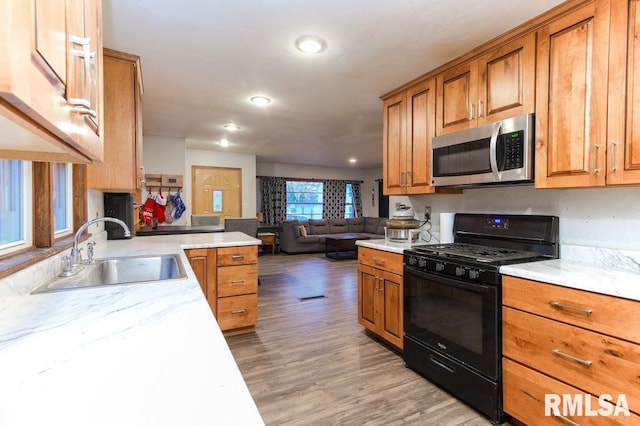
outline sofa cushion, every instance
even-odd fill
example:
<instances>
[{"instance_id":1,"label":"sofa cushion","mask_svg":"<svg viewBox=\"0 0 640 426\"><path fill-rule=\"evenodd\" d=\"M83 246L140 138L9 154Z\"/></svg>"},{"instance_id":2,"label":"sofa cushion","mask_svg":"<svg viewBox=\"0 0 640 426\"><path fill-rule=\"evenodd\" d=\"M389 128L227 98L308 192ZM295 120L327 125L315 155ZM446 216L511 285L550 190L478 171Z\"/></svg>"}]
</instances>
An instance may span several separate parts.
<instances>
[{"instance_id":1,"label":"sofa cushion","mask_svg":"<svg viewBox=\"0 0 640 426\"><path fill-rule=\"evenodd\" d=\"M328 222L326 219L309 219L309 234L315 235L316 234L323 234L330 233L330 230Z\"/></svg>"},{"instance_id":2,"label":"sofa cushion","mask_svg":"<svg viewBox=\"0 0 640 426\"><path fill-rule=\"evenodd\" d=\"M324 241L324 238L320 236L314 235L310 235L305 237L300 237L297 239L297 243L300 244L304 245L309 244L316 244L320 243Z\"/></svg>"},{"instance_id":3,"label":"sofa cushion","mask_svg":"<svg viewBox=\"0 0 640 426\"><path fill-rule=\"evenodd\" d=\"M330 219L328 220L329 228L329 232L332 233L345 233L349 232L348 224L346 219Z\"/></svg>"},{"instance_id":4,"label":"sofa cushion","mask_svg":"<svg viewBox=\"0 0 640 426\"><path fill-rule=\"evenodd\" d=\"M380 218L374 217L366 217L365 220L365 227L364 232L372 234L376 234L377 232L378 225L380 221ZM383 233L384 235L384 230Z\"/></svg>"},{"instance_id":5,"label":"sofa cushion","mask_svg":"<svg viewBox=\"0 0 640 426\"><path fill-rule=\"evenodd\" d=\"M365 219L361 217L357 217L359 218L349 218L345 220L347 220L348 228L349 232L354 233L360 233L365 232Z\"/></svg>"}]
</instances>

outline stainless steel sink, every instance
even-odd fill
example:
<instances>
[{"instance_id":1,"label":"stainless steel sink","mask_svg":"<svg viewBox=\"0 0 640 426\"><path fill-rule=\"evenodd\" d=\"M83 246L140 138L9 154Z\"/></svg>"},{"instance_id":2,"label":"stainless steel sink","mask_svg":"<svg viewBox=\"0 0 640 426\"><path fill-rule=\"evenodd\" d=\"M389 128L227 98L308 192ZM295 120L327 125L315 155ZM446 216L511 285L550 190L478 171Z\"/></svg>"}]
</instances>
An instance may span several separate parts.
<instances>
[{"instance_id":1,"label":"stainless steel sink","mask_svg":"<svg viewBox=\"0 0 640 426\"><path fill-rule=\"evenodd\" d=\"M38 288L32 294L47 292L100 286L141 283L186 278L186 272L178 254L171 255L123 257L98 259L91 265L86 265L75 275L68 277L59 277Z\"/></svg>"}]
</instances>

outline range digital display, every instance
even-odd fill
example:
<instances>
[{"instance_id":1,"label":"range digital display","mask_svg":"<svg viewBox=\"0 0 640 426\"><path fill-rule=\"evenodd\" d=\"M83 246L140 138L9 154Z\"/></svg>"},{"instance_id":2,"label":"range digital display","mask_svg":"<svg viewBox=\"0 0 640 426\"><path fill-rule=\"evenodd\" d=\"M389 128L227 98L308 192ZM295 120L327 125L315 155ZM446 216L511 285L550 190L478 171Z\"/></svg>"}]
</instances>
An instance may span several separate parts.
<instances>
[{"instance_id":1,"label":"range digital display","mask_svg":"<svg viewBox=\"0 0 640 426\"><path fill-rule=\"evenodd\" d=\"M498 229L508 229L509 225L509 220L505 218L497 216L492 216L494 217L487 218L485 223L485 227L489 228Z\"/></svg>"}]
</instances>

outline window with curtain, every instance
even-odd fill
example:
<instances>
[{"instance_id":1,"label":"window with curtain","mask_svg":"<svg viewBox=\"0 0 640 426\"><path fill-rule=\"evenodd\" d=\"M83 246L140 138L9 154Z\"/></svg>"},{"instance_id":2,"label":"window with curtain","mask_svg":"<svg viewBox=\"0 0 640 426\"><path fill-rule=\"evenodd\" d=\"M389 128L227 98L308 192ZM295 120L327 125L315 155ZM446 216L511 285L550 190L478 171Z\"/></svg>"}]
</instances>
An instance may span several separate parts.
<instances>
[{"instance_id":1,"label":"window with curtain","mask_svg":"<svg viewBox=\"0 0 640 426\"><path fill-rule=\"evenodd\" d=\"M295 219L301 220L312 219L319 219L323 218L323 183L314 181L292 181L290 180L286 182L286 217L288 220Z\"/></svg>"},{"instance_id":2,"label":"window with curtain","mask_svg":"<svg viewBox=\"0 0 640 426\"><path fill-rule=\"evenodd\" d=\"M30 181L29 175L31 162L16 160L0 160L0 254L11 252L22 248L31 244L29 229L32 222L26 218L30 199L30 193L26 189Z\"/></svg>"},{"instance_id":3,"label":"window with curtain","mask_svg":"<svg viewBox=\"0 0 640 426\"><path fill-rule=\"evenodd\" d=\"M345 209L345 218L352 218L357 217L356 212L355 198L354 197L353 186L351 183L347 183L346 186Z\"/></svg>"},{"instance_id":4,"label":"window with curtain","mask_svg":"<svg viewBox=\"0 0 640 426\"><path fill-rule=\"evenodd\" d=\"M72 173L71 164L67 163L52 163L53 177L53 199L54 221L54 235L59 236L71 232L72 224Z\"/></svg>"}]
</instances>

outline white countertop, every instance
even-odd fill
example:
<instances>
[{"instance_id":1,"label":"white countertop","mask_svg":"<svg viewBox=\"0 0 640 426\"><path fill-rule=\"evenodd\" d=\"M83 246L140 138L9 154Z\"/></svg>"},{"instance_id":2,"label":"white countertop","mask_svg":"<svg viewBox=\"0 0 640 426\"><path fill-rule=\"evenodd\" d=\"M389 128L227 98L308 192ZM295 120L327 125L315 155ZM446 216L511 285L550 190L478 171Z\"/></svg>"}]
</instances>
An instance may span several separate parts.
<instances>
[{"instance_id":1,"label":"white countertop","mask_svg":"<svg viewBox=\"0 0 640 426\"><path fill-rule=\"evenodd\" d=\"M504 274L577 289L631 299L640 301L640 255L637 251L608 249L593 247L567 245L562 247L563 256L567 258L539 262L502 266L499 271ZM383 239L376 240L357 240L356 245L400 254L410 247L406 244L387 242ZM438 244L436 242L425 244Z\"/></svg>"},{"instance_id":2,"label":"white countertop","mask_svg":"<svg viewBox=\"0 0 640 426\"><path fill-rule=\"evenodd\" d=\"M258 245L260 241L240 233L215 233L140 237L130 240L98 241L95 257L179 253L188 273L187 279L143 284L100 287L33 295L27 294L46 281L46 276L59 267L57 258L29 268L0 281L0 425L195 425L228 424L259 425L263 422L216 321L182 250L188 248Z\"/></svg>"},{"instance_id":3,"label":"white countertop","mask_svg":"<svg viewBox=\"0 0 640 426\"><path fill-rule=\"evenodd\" d=\"M553 260L514 265L502 266L500 272L507 275L588 291L640 301L640 273L621 269L612 269L575 260L558 259Z\"/></svg>"}]
</instances>

